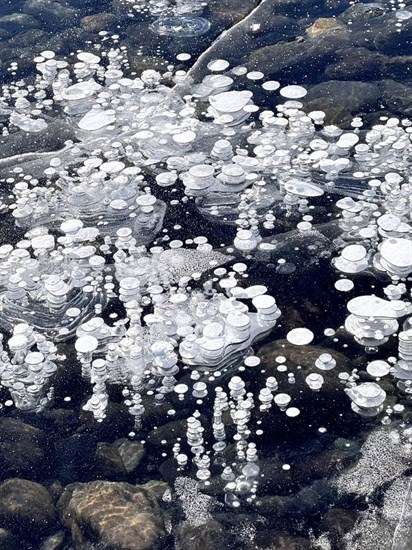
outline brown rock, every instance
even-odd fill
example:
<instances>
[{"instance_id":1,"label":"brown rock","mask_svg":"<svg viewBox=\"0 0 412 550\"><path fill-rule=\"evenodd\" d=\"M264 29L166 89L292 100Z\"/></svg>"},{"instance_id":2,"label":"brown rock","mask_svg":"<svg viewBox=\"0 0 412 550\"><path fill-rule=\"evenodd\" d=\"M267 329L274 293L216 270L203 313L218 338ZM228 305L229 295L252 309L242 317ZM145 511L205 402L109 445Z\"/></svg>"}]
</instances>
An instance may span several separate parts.
<instances>
[{"instance_id":1,"label":"brown rock","mask_svg":"<svg viewBox=\"0 0 412 550\"><path fill-rule=\"evenodd\" d=\"M346 26L341 23L336 19L332 17L333 18L320 18L315 21L306 31L307 35L312 38L323 36L328 36L332 34L338 34L345 35L347 34L347 30Z\"/></svg>"},{"instance_id":2,"label":"brown rock","mask_svg":"<svg viewBox=\"0 0 412 550\"><path fill-rule=\"evenodd\" d=\"M109 13L99 13L92 15L86 16L81 19L80 25L85 31L93 33L97 33L110 27L114 25L117 21L116 15Z\"/></svg>"},{"instance_id":3,"label":"brown rock","mask_svg":"<svg viewBox=\"0 0 412 550\"><path fill-rule=\"evenodd\" d=\"M160 546L165 533L161 511L155 498L144 487L136 486L126 483L118 483L103 481L97 481L83 484L79 483L72 484L67 487L58 504L63 522L71 531L76 548L84 550L92 548L94 544L98 542L103 545L106 550L154 550Z\"/></svg>"}]
</instances>

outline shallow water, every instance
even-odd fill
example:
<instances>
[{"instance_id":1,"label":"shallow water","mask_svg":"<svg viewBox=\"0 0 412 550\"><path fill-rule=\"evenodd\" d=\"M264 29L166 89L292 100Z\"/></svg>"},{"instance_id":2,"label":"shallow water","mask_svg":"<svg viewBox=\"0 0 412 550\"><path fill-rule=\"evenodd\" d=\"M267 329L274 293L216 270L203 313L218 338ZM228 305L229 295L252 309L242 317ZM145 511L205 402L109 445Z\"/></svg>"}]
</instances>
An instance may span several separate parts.
<instances>
[{"instance_id":1,"label":"shallow water","mask_svg":"<svg viewBox=\"0 0 412 550\"><path fill-rule=\"evenodd\" d=\"M412 249L409 141L402 150L391 145L406 142L412 106L412 9L409 2L358 3L304 0L133 2L121 0L16 0L0 4L0 77L3 87L0 109L1 246L11 244L24 258L7 263L8 250L1 248L1 315L4 349L1 359L0 420L0 549L100 549L253 550L286 549L399 550L411 547L410 509L411 427L410 387L394 372L399 356L397 333L411 328L411 295ZM388 284L405 284L398 326L381 346L356 341L347 326L348 302L358 296L375 295L388 301ZM18 366L27 365L9 340L18 323L30 324L57 349L44 348L58 368L42 381L36 406L27 406L28 393ZM201 359L192 353L185 330L201 337L210 317L216 322L207 328L215 343L233 297L249 307L250 332L230 342L219 361L214 347ZM98 81L98 92L78 101L65 97L43 67L51 56L67 62L69 82ZM374 158L364 159L362 149L334 149L337 138L323 129L333 124L365 143L372 125L386 128ZM403 238L402 274L391 278L375 256L382 239ZM345 390L374 381L387 394L383 407L356 409ZM311 150L331 150L330 158L351 159L339 175L327 164L306 165L298 151L309 151L315 137L325 141ZM342 248L361 244L368 253L366 268L350 274L339 268ZM263 115L287 100L292 131L272 130ZM359 227L376 227L374 211L394 216L406 226L382 226L379 234L358 233ZM84 349L92 329L78 326L97 316L105 326L97 349ZM58 299L60 264L75 282L62 308ZM267 294L274 297L281 316L263 318L256 303ZM350 221L352 204L342 207L342 196L361 201L370 219ZM238 241L241 229L257 229L258 241L248 250ZM152 353L148 363L126 353L131 340ZM22 282L25 251L33 249L31 269L39 276ZM214 166L219 177L203 192L207 177L191 168ZM271 406L265 409L261 389L270 387L269 377L275 377ZM384 360L390 374L371 375L372 360ZM384 180L387 172L401 175L405 202L399 200L400 185ZM316 114L293 133L293 116L303 117L302 111ZM232 142L228 158L213 149L221 139ZM106 360L104 377L90 366L91 357ZM315 366L322 354L337 364L331 371ZM229 406L216 407L220 387L229 395ZM90 110L98 94L105 114L98 117ZM102 58L81 66L81 52L89 52ZM15 105L25 88L32 105ZM230 89L248 94L214 98ZM368 321L395 318L380 311ZM44 121L48 128L37 132L33 121ZM284 163L284 151L292 151L290 164ZM118 361L122 348L130 363ZM197 418L202 429L189 433ZM84 228L73 227L72 219L83 221ZM297 182L290 176L299 161ZM349 212L345 227L341 216L346 207ZM39 289L45 280L52 291Z\"/></svg>"}]
</instances>

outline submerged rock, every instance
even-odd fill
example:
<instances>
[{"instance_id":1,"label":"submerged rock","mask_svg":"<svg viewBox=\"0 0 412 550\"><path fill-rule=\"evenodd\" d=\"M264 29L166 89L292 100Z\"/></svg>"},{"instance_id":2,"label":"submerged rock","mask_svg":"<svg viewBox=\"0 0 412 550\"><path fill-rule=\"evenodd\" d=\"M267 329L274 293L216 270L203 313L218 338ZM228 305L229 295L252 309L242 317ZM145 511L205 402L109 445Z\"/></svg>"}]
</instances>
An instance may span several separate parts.
<instances>
[{"instance_id":1,"label":"submerged rock","mask_svg":"<svg viewBox=\"0 0 412 550\"><path fill-rule=\"evenodd\" d=\"M97 470L99 477L108 480L114 480L125 479L127 473L120 455L117 449L109 443L104 442L100 442L97 444L95 457Z\"/></svg>"},{"instance_id":2,"label":"submerged rock","mask_svg":"<svg viewBox=\"0 0 412 550\"><path fill-rule=\"evenodd\" d=\"M340 34L347 35L347 28L335 18L318 18L306 31L307 35L312 38L322 36L334 34Z\"/></svg>"},{"instance_id":3,"label":"submerged rock","mask_svg":"<svg viewBox=\"0 0 412 550\"><path fill-rule=\"evenodd\" d=\"M348 23L348 22L353 23L354 21L364 23L369 20L377 17L381 17L385 12L384 7L376 3L364 3L360 2L351 5L342 13L339 16L339 20Z\"/></svg>"},{"instance_id":4,"label":"submerged rock","mask_svg":"<svg viewBox=\"0 0 412 550\"><path fill-rule=\"evenodd\" d=\"M48 491L41 485L25 479L12 478L0 484L0 521L1 525L7 527L15 535L33 540L38 540L45 534L58 525L57 512Z\"/></svg>"},{"instance_id":5,"label":"submerged rock","mask_svg":"<svg viewBox=\"0 0 412 550\"><path fill-rule=\"evenodd\" d=\"M32 479L36 479L43 474L47 467L46 461L47 451L47 440L44 432L19 420L5 417L0 419L0 475L2 479L17 475L26 477Z\"/></svg>"},{"instance_id":6,"label":"submerged rock","mask_svg":"<svg viewBox=\"0 0 412 550\"><path fill-rule=\"evenodd\" d=\"M412 116L412 88L410 87L392 80L386 80L381 82L382 98L382 102L386 108L400 115L407 116Z\"/></svg>"},{"instance_id":7,"label":"submerged rock","mask_svg":"<svg viewBox=\"0 0 412 550\"><path fill-rule=\"evenodd\" d=\"M39 28L40 24L39 20L32 15L21 13L14 13L0 17L0 27L13 33L19 33L24 30Z\"/></svg>"},{"instance_id":8,"label":"submerged rock","mask_svg":"<svg viewBox=\"0 0 412 550\"><path fill-rule=\"evenodd\" d=\"M64 28L70 24L72 25L79 20L79 11L69 5L64 0L60 1L54 0L26 0L23 9L24 14L32 15L39 18L43 24L44 24L59 28Z\"/></svg>"},{"instance_id":9,"label":"submerged rock","mask_svg":"<svg viewBox=\"0 0 412 550\"><path fill-rule=\"evenodd\" d=\"M260 48L251 53L247 61L248 67L253 70L264 70L267 77L303 83L308 82L316 82L320 80L326 67L336 59L336 51L341 48L348 45L348 40L344 37L338 35L334 35L299 41L289 42L285 42Z\"/></svg>"},{"instance_id":10,"label":"submerged rock","mask_svg":"<svg viewBox=\"0 0 412 550\"><path fill-rule=\"evenodd\" d=\"M385 56L377 52L370 51L366 48L347 48L339 52L341 59L335 63L328 66L325 71L326 75L333 80L376 80L381 77L384 65Z\"/></svg>"},{"instance_id":11,"label":"submerged rock","mask_svg":"<svg viewBox=\"0 0 412 550\"><path fill-rule=\"evenodd\" d=\"M201 525L192 525L188 522L185 522L178 527L176 534L176 550L214 550L217 548L229 548L228 532L216 521L212 519Z\"/></svg>"},{"instance_id":12,"label":"submerged rock","mask_svg":"<svg viewBox=\"0 0 412 550\"><path fill-rule=\"evenodd\" d=\"M357 520L358 514L355 510L351 510L338 508L330 508L323 517L320 525L321 529L328 533L332 543L334 544L336 548L344 548L342 545L343 537L352 530Z\"/></svg>"},{"instance_id":13,"label":"submerged rock","mask_svg":"<svg viewBox=\"0 0 412 550\"><path fill-rule=\"evenodd\" d=\"M262 531L257 533L255 540L256 544L258 544L257 548L272 550L310 550L312 546L309 540L294 536L284 533L272 530L270 531Z\"/></svg>"},{"instance_id":14,"label":"submerged rock","mask_svg":"<svg viewBox=\"0 0 412 550\"><path fill-rule=\"evenodd\" d=\"M21 541L11 533L11 531L0 527L0 550L21 550Z\"/></svg>"},{"instance_id":15,"label":"submerged rock","mask_svg":"<svg viewBox=\"0 0 412 550\"><path fill-rule=\"evenodd\" d=\"M381 18L382 24L371 29L373 34L372 37L374 47L381 52L390 55L395 52L399 55L409 55L411 51L410 40L412 29L412 18L402 21L401 27L397 25L398 21L395 14L389 14Z\"/></svg>"},{"instance_id":16,"label":"submerged rock","mask_svg":"<svg viewBox=\"0 0 412 550\"><path fill-rule=\"evenodd\" d=\"M37 48L43 42L50 38L50 34L43 30L36 28L35 29L27 30L16 35L8 41L8 47L19 47L24 48L36 46Z\"/></svg>"},{"instance_id":17,"label":"submerged rock","mask_svg":"<svg viewBox=\"0 0 412 550\"><path fill-rule=\"evenodd\" d=\"M412 55L406 55L404 56L384 57L383 66L383 71L386 76L391 79L400 80L405 80L411 78L412 72Z\"/></svg>"},{"instance_id":18,"label":"submerged rock","mask_svg":"<svg viewBox=\"0 0 412 550\"><path fill-rule=\"evenodd\" d=\"M129 441L128 439L118 439L114 444L117 448L119 454L121 458L127 473L135 472L143 458L145 454L145 450L143 445L141 443L133 441Z\"/></svg>"},{"instance_id":19,"label":"submerged rock","mask_svg":"<svg viewBox=\"0 0 412 550\"><path fill-rule=\"evenodd\" d=\"M108 13L99 13L97 14L89 15L82 18L80 24L82 28L88 32L97 33L103 30L110 28L116 24L118 20L114 14Z\"/></svg>"},{"instance_id":20,"label":"submerged rock","mask_svg":"<svg viewBox=\"0 0 412 550\"><path fill-rule=\"evenodd\" d=\"M306 102L305 104L307 109L313 109L319 100L321 105L326 99L333 108L343 109L350 114L358 113L365 110L370 111L377 108L380 95L379 89L377 85L372 83L357 81L346 81L344 82L332 80L327 82L323 82L312 87L305 98Z\"/></svg>"},{"instance_id":21,"label":"submerged rock","mask_svg":"<svg viewBox=\"0 0 412 550\"><path fill-rule=\"evenodd\" d=\"M98 542L104 546L106 550L153 550L160 547L165 533L161 511L155 498L142 486L134 486L127 483L116 483L104 481L97 481L84 484L77 483L67 486L59 502L59 507L63 523L71 530L73 539L77 548L92 548L93 544Z\"/></svg>"},{"instance_id":22,"label":"submerged rock","mask_svg":"<svg viewBox=\"0 0 412 550\"><path fill-rule=\"evenodd\" d=\"M230 26L240 22L259 4L258 0L252 0L246 3L242 0L229 0L225 2L222 2L218 0L211 0L208 5L208 11L210 12L211 16L219 25Z\"/></svg>"}]
</instances>

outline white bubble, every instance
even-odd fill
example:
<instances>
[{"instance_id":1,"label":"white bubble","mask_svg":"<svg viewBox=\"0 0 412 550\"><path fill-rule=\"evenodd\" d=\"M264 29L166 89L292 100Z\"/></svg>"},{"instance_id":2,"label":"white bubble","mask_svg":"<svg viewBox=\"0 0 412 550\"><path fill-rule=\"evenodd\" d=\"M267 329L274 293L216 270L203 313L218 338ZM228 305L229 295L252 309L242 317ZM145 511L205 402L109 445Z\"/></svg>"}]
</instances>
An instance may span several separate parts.
<instances>
[{"instance_id":1,"label":"white bubble","mask_svg":"<svg viewBox=\"0 0 412 550\"><path fill-rule=\"evenodd\" d=\"M335 282L335 288L340 291L347 292L351 291L354 287L354 282L348 279L339 279L339 280Z\"/></svg>"},{"instance_id":2,"label":"white bubble","mask_svg":"<svg viewBox=\"0 0 412 550\"><path fill-rule=\"evenodd\" d=\"M187 53L181 53L176 56L176 58L177 60L182 61L186 61L190 59L191 58L191 54Z\"/></svg>"},{"instance_id":3,"label":"white bubble","mask_svg":"<svg viewBox=\"0 0 412 550\"><path fill-rule=\"evenodd\" d=\"M277 81L267 81L262 84L262 88L267 91L274 91L280 88L280 83Z\"/></svg>"},{"instance_id":4,"label":"white bubble","mask_svg":"<svg viewBox=\"0 0 412 550\"><path fill-rule=\"evenodd\" d=\"M291 99L298 99L303 97L307 94L307 90L304 87L296 85L290 85L283 87L280 91L280 95L286 98Z\"/></svg>"},{"instance_id":5,"label":"white bubble","mask_svg":"<svg viewBox=\"0 0 412 550\"><path fill-rule=\"evenodd\" d=\"M374 361L373 361L368 364L366 369L368 373L369 374L374 377L382 377L388 374L390 370L390 365L386 362L382 360L376 360Z\"/></svg>"},{"instance_id":6,"label":"white bubble","mask_svg":"<svg viewBox=\"0 0 412 550\"><path fill-rule=\"evenodd\" d=\"M246 76L249 80L259 80L263 78L265 74L259 71L250 71L252 72L248 72Z\"/></svg>"},{"instance_id":7,"label":"white bubble","mask_svg":"<svg viewBox=\"0 0 412 550\"><path fill-rule=\"evenodd\" d=\"M294 407L289 407L291 408L286 409L286 415L291 418L292 418L296 417L300 415L300 411L298 408Z\"/></svg>"},{"instance_id":8,"label":"white bubble","mask_svg":"<svg viewBox=\"0 0 412 550\"><path fill-rule=\"evenodd\" d=\"M306 345L313 341L314 336L313 332L306 328L296 328L289 331L286 337L289 342L295 345Z\"/></svg>"},{"instance_id":9,"label":"white bubble","mask_svg":"<svg viewBox=\"0 0 412 550\"><path fill-rule=\"evenodd\" d=\"M207 66L208 70L212 71L213 72L218 72L226 70L229 66L229 62L227 60L221 59L217 59L210 62L209 62Z\"/></svg>"}]
</instances>

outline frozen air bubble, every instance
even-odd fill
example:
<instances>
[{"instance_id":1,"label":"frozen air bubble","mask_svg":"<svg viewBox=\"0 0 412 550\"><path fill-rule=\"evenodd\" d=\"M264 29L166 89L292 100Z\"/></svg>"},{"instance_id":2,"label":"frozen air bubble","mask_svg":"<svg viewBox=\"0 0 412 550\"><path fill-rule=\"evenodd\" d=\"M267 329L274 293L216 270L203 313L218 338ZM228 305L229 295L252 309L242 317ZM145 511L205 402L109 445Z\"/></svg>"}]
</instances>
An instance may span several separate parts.
<instances>
[{"instance_id":1,"label":"frozen air bubble","mask_svg":"<svg viewBox=\"0 0 412 550\"><path fill-rule=\"evenodd\" d=\"M295 345L306 345L313 341L314 336L313 332L308 329L304 328L295 328L288 332L287 336L286 334L287 341Z\"/></svg>"},{"instance_id":2,"label":"frozen air bubble","mask_svg":"<svg viewBox=\"0 0 412 550\"><path fill-rule=\"evenodd\" d=\"M173 36L177 38L198 36L207 33L210 28L210 23L207 19L200 17L190 16L172 17L161 17L152 23L149 27L152 31L160 35L164 35Z\"/></svg>"},{"instance_id":3,"label":"frozen air bubble","mask_svg":"<svg viewBox=\"0 0 412 550\"><path fill-rule=\"evenodd\" d=\"M290 85L283 87L280 91L280 95L286 98L291 99L298 99L302 98L307 94L307 90L304 87L296 85Z\"/></svg>"}]
</instances>

